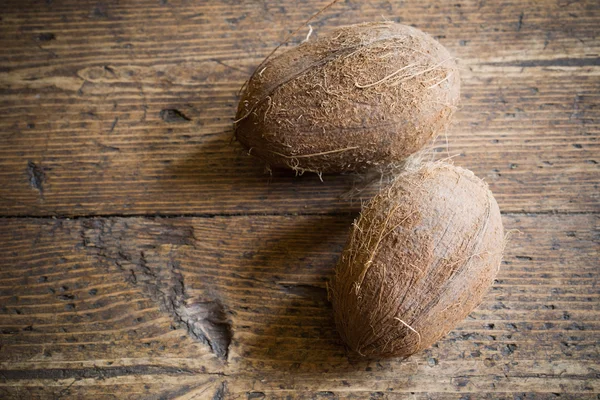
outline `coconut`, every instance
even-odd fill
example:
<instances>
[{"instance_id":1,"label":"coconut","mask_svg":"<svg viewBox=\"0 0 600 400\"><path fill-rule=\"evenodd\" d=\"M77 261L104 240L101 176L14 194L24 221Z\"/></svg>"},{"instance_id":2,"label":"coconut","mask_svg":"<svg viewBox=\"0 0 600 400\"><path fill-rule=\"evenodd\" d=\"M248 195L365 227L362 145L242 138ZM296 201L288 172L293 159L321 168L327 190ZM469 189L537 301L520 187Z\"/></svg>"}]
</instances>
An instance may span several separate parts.
<instances>
[{"instance_id":1,"label":"coconut","mask_svg":"<svg viewBox=\"0 0 600 400\"><path fill-rule=\"evenodd\" d=\"M444 47L430 36L415 28L391 22L378 22L341 27L313 41L306 42L261 64L243 88L236 116L235 135L248 152L264 160L269 166L289 168L302 172L332 173L350 171L362 171L375 167L397 163L422 148L448 126L459 99L460 86L458 69L453 58Z\"/></svg>"},{"instance_id":2,"label":"coconut","mask_svg":"<svg viewBox=\"0 0 600 400\"><path fill-rule=\"evenodd\" d=\"M468 170L443 163L428 163L414 171L406 172L378 193L364 208L355 222L348 242L337 265L330 289L337 329L349 347L361 355L372 357L406 357L430 346L449 332L479 304L492 283L499 269L504 243L503 227L499 208L487 185Z\"/></svg>"}]
</instances>

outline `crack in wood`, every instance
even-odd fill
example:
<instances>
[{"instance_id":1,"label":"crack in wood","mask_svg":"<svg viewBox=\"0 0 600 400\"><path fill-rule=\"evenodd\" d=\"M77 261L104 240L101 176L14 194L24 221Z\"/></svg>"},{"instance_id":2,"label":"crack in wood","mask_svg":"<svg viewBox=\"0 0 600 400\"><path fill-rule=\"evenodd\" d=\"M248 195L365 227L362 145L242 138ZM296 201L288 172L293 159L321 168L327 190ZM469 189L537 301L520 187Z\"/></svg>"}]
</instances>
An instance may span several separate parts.
<instances>
[{"instance_id":1,"label":"crack in wood","mask_svg":"<svg viewBox=\"0 0 600 400\"><path fill-rule=\"evenodd\" d=\"M167 122L168 123L178 123L191 121L192 120L180 111L176 109L164 109L160 111L159 115L163 121Z\"/></svg>"},{"instance_id":2,"label":"crack in wood","mask_svg":"<svg viewBox=\"0 0 600 400\"><path fill-rule=\"evenodd\" d=\"M138 286L181 326L185 327L190 337L210 347L211 351L219 358L226 361L232 336L231 325L227 318L225 308L218 299L192 297L186 291L184 275L172 249L167 255L166 266L149 266L148 253L152 248L142 250L126 247L131 241L128 237L139 233L128 229L126 222L100 219L91 219L83 222L81 236L83 244L97 259L113 264L125 275L125 279L132 284ZM160 222L149 228L150 232L159 244L180 245L194 245L193 227L176 227Z\"/></svg>"},{"instance_id":3,"label":"crack in wood","mask_svg":"<svg viewBox=\"0 0 600 400\"><path fill-rule=\"evenodd\" d=\"M212 398L212 400L223 400L227 397L225 397L227 390L227 382L223 381L218 387L214 394Z\"/></svg>"}]
</instances>

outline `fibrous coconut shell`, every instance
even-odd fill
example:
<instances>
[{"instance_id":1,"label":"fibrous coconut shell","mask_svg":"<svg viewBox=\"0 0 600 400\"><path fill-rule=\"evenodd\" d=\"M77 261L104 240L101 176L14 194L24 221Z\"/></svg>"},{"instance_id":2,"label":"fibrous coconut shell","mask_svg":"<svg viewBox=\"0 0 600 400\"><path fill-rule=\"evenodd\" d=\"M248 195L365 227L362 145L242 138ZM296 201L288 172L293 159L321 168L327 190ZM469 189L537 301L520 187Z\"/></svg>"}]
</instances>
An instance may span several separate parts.
<instances>
[{"instance_id":1,"label":"fibrous coconut shell","mask_svg":"<svg viewBox=\"0 0 600 400\"><path fill-rule=\"evenodd\" d=\"M491 285L499 269L504 243L503 227L499 208L487 185L468 170L443 163L428 163L415 171L405 172L370 201L354 224L349 240L336 268L330 294L332 299L337 329L348 346L361 355L372 357L408 356L431 345L445 335L459 323L479 304Z\"/></svg>"},{"instance_id":2,"label":"fibrous coconut shell","mask_svg":"<svg viewBox=\"0 0 600 400\"><path fill-rule=\"evenodd\" d=\"M458 69L454 59L442 45L430 36L413 27L391 22L376 22L339 28L314 40L310 40L263 63L248 81L241 95L236 118L235 131L236 137L251 154L262 159L270 166L322 173L361 171L400 162L423 147L448 126L459 99L460 86Z\"/></svg>"}]
</instances>

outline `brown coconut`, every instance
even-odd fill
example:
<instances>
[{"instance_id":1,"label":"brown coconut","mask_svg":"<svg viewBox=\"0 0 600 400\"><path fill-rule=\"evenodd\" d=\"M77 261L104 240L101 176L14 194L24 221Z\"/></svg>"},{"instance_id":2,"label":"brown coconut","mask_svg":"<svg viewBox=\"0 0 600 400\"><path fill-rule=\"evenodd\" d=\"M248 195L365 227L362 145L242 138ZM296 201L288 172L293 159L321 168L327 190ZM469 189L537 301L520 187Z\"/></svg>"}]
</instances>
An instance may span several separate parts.
<instances>
[{"instance_id":1,"label":"brown coconut","mask_svg":"<svg viewBox=\"0 0 600 400\"><path fill-rule=\"evenodd\" d=\"M485 183L468 170L443 163L429 163L414 172L406 172L372 199L355 222L349 240L337 266L331 288L331 294L337 328L343 339L351 349L364 356L375 357L409 356L431 345L449 332L479 304L492 283L499 269L504 243L503 225L498 205Z\"/></svg>"},{"instance_id":2,"label":"brown coconut","mask_svg":"<svg viewBox=\"0 0 600 400\"><path fill-rule=\"evenodd\" d=\"M245 85L238 108L235 129L236 137L252 154L266 161L270 166L291 168L301 172L308 170L320 173L359 171L399 162L420 149L447 127L459 99L460 86L458 69L454 60L445 48L430 36L415 28L391 22L376 22L349 26L336 29L329 34L304 43L263 63Z\"/></svg>"}]
</instances>

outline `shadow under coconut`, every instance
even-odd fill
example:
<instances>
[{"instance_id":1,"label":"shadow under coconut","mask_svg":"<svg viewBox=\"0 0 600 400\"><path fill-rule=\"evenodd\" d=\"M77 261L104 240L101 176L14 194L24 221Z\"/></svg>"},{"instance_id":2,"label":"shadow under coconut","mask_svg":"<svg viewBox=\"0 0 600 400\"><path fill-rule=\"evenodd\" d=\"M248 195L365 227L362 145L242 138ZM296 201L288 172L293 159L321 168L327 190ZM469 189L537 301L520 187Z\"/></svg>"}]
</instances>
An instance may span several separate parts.
<instances>
[{"instance_id":1,"label":"shadow under coconut","mask_svg":"<svg viewBox=\"0 0 600 400\"><path fill-rule=\"evenodd\" d=\"M174 210L159 210L177 212L183 209L187 212L198 212L216 214L241 214L248 213L287 214L293 212L333 213L343 211L352 212L360 209L360 202L344 199L343 195L351 190L358 177L350 175L333 175L323 176L323 182L314 172L297 175L294 171L283 169L267 170L264 162L252 156L237 142L231 142L231 132L205 137L195 150L179 160L173 160L165 169L160 180L166 202Z\"/></svg>"},{"instance_id":2,"label":"shadow under coconut","mask_svg":"<svg viewBox=\"0 0 600 400\"><path fill-rule=\"evenodd\" d=\"M235 284L239 304L224 304L231 310L244 313L244 326L234 326L232 348L236 362L250 370L271 371L278 373L326 373L331 374L385 369L388 362L364 359L346 349L335 327L332 308L327 296L327 286L346 241L360 204L349 205L347 200L340 199L341 207L330 200L317 197L316 204L329 203L335 215L289 215L290 204L296 201L315 207L314 212L324 213L328 211L311 204L311 196L297 191L317 193L333 186L339 195L347 193L357 176L324 175L325 185L316 174L309 173L298 177L294 171L276 169L267 174L261 160L249 156L238 142L229 143L230 135L224 133L205 140L192 155L168 167L169 179L163 182L166 191L180 196L179 203L185 202L187 196L207 198L212 214L253 213L252 222L257 228L251 228L250 248L238 249L244 253L237 256L236 279L242 280ZM256 216L262 205L270 215ZM244 291L253 292L246 302Z\"/></svg>"},{"instance_id":3,"label":"shadow under coconut","mask_svg":"<svg viewBox=\"0 0 600 400\"><path fill-rule=\"evenodd\" d=\"M327 297L327 285L346 240L354 216L350 215L344 216L298 216L286 218L277 225L249 261L253 267L253 278L260 282L264 295L261 306L249 310L260 323L254 326L250 335L244 335L242 362L249 363L249 368L257 368L282 372L337 372L346 370L364 370L370 363L349 355L336 330L331 305Z\"/></svg>"}]
</instances>

